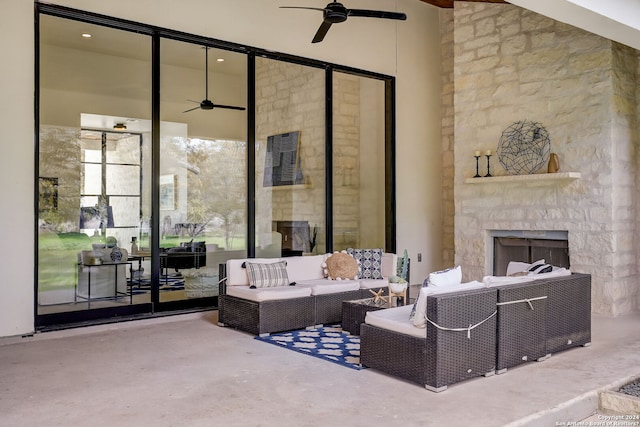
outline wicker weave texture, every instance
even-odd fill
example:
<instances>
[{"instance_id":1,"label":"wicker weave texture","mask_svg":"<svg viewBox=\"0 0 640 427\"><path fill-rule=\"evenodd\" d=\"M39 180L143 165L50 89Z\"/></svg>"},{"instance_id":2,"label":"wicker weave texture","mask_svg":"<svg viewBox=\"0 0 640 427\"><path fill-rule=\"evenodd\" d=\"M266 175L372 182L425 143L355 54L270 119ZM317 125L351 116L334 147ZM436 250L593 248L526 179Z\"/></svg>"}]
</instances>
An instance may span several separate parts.
<instances>
[{"instance_id":1,"label":"wicker weave texture","mask_svg":"<svg viewBox=\"0 0 640 427\"><path fill-rule=\"evenodd\" d=\"M501 286L497 288L498 292L497 343L496 369L500 371L530 361L537 360L547 355L546 344L546 310L548 298L548 283L544 281L535 281L522 284Z\"/></svg>"},{"instance_id":2,"label":"wicker weave texture","mask_svg":"<svg viewBox=\"0 0 640 427\"><path fill-rule=\"evenodd\" d=\"M442 330L431 323L427 323L427 351L432 355L427 366L427 381L430 386L438 388L470 378L495 372L496 344L496 311L497 293L496 289L487 288L479 290L431 296L427 300L427 317L441 327L454 329L480 325L469 331L460 331Z\"/></svg>"},{"instance_id":3,"label":"wicker weave texture","mask_svg":"<svg viewBox=\"0 0 640 427\"><path fill-rule=\"evenodd\" d=\"M574 273L569 276L556 278L547 280L548 285L549 297L547 304L547 326L546 330L547 340L547 352L552 353L587 344L591 342L591 276L587 274Z\"/></svg>"},{"instance_id":4,"label":"wicker weave texture","mask_svg":"<svg viewBox=\"0 0 640 427\"><path fill-rule=\"evenodd\" d=\"M307 297L258 302L250 301L240 298L225 295L220 297L223 301L224 307L224 325L235 328L257 335L305 328L314 324L315 314L313 298Z\"/></svg>"},{"instance_id":5,"label":"wicker weave texture","mask_svg":"<svg viewBox=\"0 0 640 427\"><path fill-rule=\"evenodd\" d=\"M359 289L358 290L350 291L331 294L320 295L313 297L315 300L315 324L325 324L340 323L342 320L342 302L346 300L354 300L359 298L361 294Z\"/></svg>"},{"instance_id":6,"label":"wicker weave texture","mask_svg":"<svg viewBox=\"0 0 640 427\"><path fill-rule=\"evenodd\" d=\"M427 316L432 323L428 323L425 339L418 338L365 324L361 324L361 362L365 365L397 377L435 389L442 389L449 385L469 378L492 373L495 369L496 341L496 311L497 292L494 288L480 290L430 296L427 300ZM439 329L433 323L443 328L452 329L465 328L480 324L472 330L456 331Z\"/></svg>"},{"instance_id":7,"label":"wicker weave texture","mask_svg":"<svg viewBox=\"0 0 640 427\"><path fill-rule=\"evenodd\" d=\"M361 364L399 378L424 386L426 382L426 340L363 323L360 330L360 358Z\"/></svg>"},{"instance_id":8,"label":"wicker weave texture","mask_svg":"<svg viewBox=\"0 0 640 427\"><path fill-rule=\"evenodd\" d=\"M342 319L341 326L343 330L348 332L353 335L360 335L360 326L364 321L367 312L390 308L386 304L381 306L379 305L366 304L360 303L356 301L342 301Z\"/></svg>"}]
</instances>

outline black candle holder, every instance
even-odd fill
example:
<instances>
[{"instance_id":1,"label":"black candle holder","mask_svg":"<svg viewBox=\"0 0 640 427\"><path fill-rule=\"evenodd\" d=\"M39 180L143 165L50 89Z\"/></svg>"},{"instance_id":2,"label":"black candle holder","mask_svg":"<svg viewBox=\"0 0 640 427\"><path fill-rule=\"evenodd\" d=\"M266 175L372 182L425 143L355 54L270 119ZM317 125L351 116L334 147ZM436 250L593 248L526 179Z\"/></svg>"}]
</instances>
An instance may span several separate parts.
<instances>
[{"instance_id":1,"label":"black candle holder","mask_svg":"<svg viewBox=\"0 0 640 427\"><path fill-rule=\"evenodd\" d=\"M479 158L482 156L476 155L478 156L474 156L476 160L476 173L474 177L475 178L481 177L481 175L479 173Z\"/></svg>"},{"instance_id":2,"label":"black candle holder","mask_svg":"<svg viewBox=\"0 0 640 427\"><path fill-rule=\"evenodd\" d=\"M492 175L490 173L490 159L491 155L486 155L487 161L487 175L486 173L485 177L492 177Z\"/></svg>"}]
</instances>

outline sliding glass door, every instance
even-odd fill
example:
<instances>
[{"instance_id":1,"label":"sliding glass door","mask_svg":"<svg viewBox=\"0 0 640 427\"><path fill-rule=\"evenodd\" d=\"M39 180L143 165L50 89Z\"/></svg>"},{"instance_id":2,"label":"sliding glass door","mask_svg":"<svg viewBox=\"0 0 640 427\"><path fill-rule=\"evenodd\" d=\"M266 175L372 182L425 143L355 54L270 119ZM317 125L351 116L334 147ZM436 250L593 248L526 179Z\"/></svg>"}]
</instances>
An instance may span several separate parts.
<instances>
[{"instance_id":1,"label":"sliding glass door","mask_svg":"<svg viewBox=\"0 0 640 427\"><path fill-rule=\"evenodd\" d=\"M159 301L166 302L218 296L218 266L228 259L246 257L247 189L246 94L247 68L246 55L197 44L168 39L161 39L161 102L159 191L159 238L161 274L159 284Z\"/></svg>"},{"instance_id":2,"label":"sliding glass door","mask_svg":"<svg viewBox=\"0 0 640 427\"><path fill-rule=\"evenodd\" d=\"M302 255L318 255L351 247L381 247L388 251L395 251L393 78L313 60L281 54L54 6L36 2L37 62L36 84L37 142L37 218L36 323L37 327L175 310L216 308L218 303L219 266L229 259L251 257L269 258Z\"/></svg>"},{"instance_id":3,"label":"sliding glass door","mask_svg":"<svg viewBox=\"0 0 640 427\"><path fill-rule=\"evenodd\" d=\"M385 95L385 81L350 73L333 72L333 198L334 212L341 214L334 216L333 242L335 250L344 250L348 248L387 248L385 230L390 219L386 209L385 185L388 175L389 159L386 153L387 141L387 129Z\"/></svg>"},{"instance_id":4,"label":"sliding glass door","mask_svg":"<svg viewBox=\"0 0 640 427\"><path fill-rule=\"evenodd\" d=\"M256 58L256 90L255 197L256 257L275 257L325 253L326 214L325 111L325 73L323 69L264 58Z\"/></svg>"},{"instance_id":5,"label":"sliding glass door","mask_svg":"<svg viewBox=\"0 0 640 427\"><path fill-rule=\"evenodd\" d=\"M104 316L87 311L107 312L119 315L148 310L149 293L135 294L131 292L131 281L139 266L129 258L132 241L140 236L145 217L150 215L151 152L150 133L151 100L149 90L151 83L151 37L139 34L45 15L39 15L39 112L37 313L43 323L60 322Z\"/></svg>"}]
</instances>

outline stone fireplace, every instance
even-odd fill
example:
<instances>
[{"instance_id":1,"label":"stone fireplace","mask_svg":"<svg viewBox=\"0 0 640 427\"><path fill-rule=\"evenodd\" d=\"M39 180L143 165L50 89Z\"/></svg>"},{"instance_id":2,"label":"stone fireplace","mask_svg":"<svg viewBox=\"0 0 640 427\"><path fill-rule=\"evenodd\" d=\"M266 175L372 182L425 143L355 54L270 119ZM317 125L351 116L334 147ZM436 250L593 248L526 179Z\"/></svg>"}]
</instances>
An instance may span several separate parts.
<instances>
[{"instance_id":1,"label":"stone fireplace","mask_svg":"<svg viewBox=\"0 0 640 427\"><path fill-rule=\"evenodd\" d=\"M537 230L533 231L521 230L493 230L490 234L492 238L492 267L491 274L502 276L506 274L509 262L516 261L532 263L542 259L547 264L559 267L570 268L570 260L568 242L568 233L564 231L557 231Z\"/></svg>"},{"instance_id":2,"label":"stone fireplace","mask_svg":"<svg viewBox=\"0 0 640 427\"><path fill-rule=\"evenodd\" d=\"M638 51L512 5L456 1L454 9L441 11L443 50L443 151L445 232L444 263L463 265L464 280L476 280L493 272L493 232L515 230L526 233L561 231L567 235L571 271L592 274L592 312L615 316L640 308L639 267L640 252L638 222L640 203L639 161L635 153L640 141L638 129L640 109L640 55ZM476 164L473 156L476 151L496 150L502 131L518 120L530 120L541 123L549 132L552 151L560 157L560 174L546 174L546 166L532 175L508 176L495 155L491 157L491 178L485 178L486 162L483 155L480 170L481 178L474 178Z\"/></svg>"}]
</instances>

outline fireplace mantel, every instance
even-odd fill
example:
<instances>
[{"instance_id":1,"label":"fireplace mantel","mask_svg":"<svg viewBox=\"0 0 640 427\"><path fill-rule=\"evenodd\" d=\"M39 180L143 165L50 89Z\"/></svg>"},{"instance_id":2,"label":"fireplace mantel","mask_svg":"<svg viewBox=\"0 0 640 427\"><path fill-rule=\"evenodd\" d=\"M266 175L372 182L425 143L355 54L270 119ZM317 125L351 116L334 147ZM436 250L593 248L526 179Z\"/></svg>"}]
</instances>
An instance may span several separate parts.
<instances>
[{"instance_id":1,"label":"fireplace mantel","mask_svg":"<svg viewBox=\"0 0 640 427\"><path fill-rule=\"evenodd\" d=\"M573 180L582 178L580 172L559 172L557 173L548 173L536 174L518 175L496 176L488 177L466 178L464 183L467 184L505 183L512 182L553 182L565 180Z\"/></svg>"}]
</instances>

